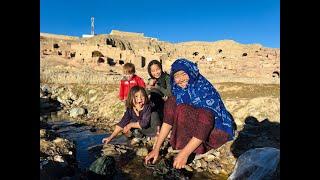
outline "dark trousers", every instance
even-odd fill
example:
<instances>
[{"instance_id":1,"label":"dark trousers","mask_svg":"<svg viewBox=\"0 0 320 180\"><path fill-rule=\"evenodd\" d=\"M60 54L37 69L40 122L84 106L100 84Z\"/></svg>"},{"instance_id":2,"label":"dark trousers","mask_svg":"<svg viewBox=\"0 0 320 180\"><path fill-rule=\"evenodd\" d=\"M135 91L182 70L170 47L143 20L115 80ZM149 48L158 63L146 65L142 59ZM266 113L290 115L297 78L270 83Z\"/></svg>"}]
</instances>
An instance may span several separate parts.
<instances>
[{"instance_id":1,"label":"dark trousers","mask_svg":"<svg viewBox=\"0 0 320 180\"><path fill-rule=\"evenodd\" d=\"M158 125L160 129L161 125L161 121L158 112L157 113L156 111L151 113L151 117L149 126L145 127L147 128L140 129L136 129L133 131L133 135L138 138L142 138L143 136L144 135L150 137L154 137L156 135L157 131L157 129Z\"/></svg>"},{"instance_id":2,"label":"dark trousers","mask_svg":"<svg viewBox=\"0 0 320 180\"><path fill-rule=\"evenodd\" d=\"M150 100L153 104L152 111L154 111L158 112L158 115L161 122L163 121L163 115L164 103L165 103L163 99L161 98L164 97L160 94L155 92L150 92L151 98L150 96Z\"/></svg>"}]
</instances>

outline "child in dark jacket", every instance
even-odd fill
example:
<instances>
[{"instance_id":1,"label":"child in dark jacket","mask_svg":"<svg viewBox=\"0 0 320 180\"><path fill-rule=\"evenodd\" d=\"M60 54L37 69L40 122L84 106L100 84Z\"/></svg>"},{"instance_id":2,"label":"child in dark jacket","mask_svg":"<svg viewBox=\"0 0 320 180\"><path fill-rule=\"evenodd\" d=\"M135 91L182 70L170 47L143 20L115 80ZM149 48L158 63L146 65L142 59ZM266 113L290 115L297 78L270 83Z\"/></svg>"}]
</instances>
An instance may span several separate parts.
<instances>
[{"instance_id":1,"label":"child in dark jacket","mask_svg":"<svg viewBox=\"0 0 320 180\"><path fill-rule=\"evenodd\" d=\"M123 67L123 73L124 75L120 83L119 99L123 101L126 100L129 92L132 87L137 85L138 86L145 88L145 84L142 78L136 75L135 72L135 68L134 64L130 63L126 63Z\"/></svg>"},{"instance_id":2,"label":"child in dark jacket","mask_svg":"<svg viewBox=\"0 0 320 180\"><path fill-rule=\"evenodd\" d=\"M144 135L148 137L155 137L156 142L156 136L159 131L161 124L158 113L152 111L152 106L149 102L146 91L143 87L137 86L133 86L130 90L126 103L127 108L125 113L120 122L116 125L115 129L112 134L108 137L103 139L102 142L107 144L122 131L126 135L130 130L137 129Z\"/></svg>"},{"instance_id":3,"label":"child in dark jacket","mask_svg":"<svg viewBox=\"0 0 320 180\"><path fill-rule=\"evenodd\" d=\"M149 91L154 91L160 94L163 98L164 99L166 99L172 95L171 90L170 80L170 76L166 73L164 72L162 68L162 64L157 60L152 60L148 65L148 71L150 78L146 87Z\"/></svg>"},{"instance_id":4,"label":"child in dark jacket","mask_svg":"<svg viewBox=\"0 0 320 180\"><path fill-rule=\"evenodd\" d=\"M163 116L164 102L172 95L171 90L170 80L170 76L166 73L164 72L162 68L162 64L157 60L152 60L148 65L148 71L150 78L146 87L147 91L148 95L149 93L150 100L154 105L153 109L158 112L159 116L162 122Z\"/></svg>"}]
</instances>

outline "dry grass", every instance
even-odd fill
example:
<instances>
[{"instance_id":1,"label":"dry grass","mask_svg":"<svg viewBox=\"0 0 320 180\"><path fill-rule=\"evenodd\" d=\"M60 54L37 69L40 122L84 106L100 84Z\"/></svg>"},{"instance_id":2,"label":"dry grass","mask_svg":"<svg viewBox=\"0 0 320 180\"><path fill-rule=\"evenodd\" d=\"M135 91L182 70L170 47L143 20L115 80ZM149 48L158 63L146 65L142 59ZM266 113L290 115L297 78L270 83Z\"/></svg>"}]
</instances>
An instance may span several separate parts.
<instances>
[{"instance_id":1,"label":"dry grass","mask_svg":"<svg viewBox=\"0 0 320 180\"><path fill-rule=\"evenodd\" d=\"M49 67L41 67L40 72L40 82L43 83L67 84L118 84L121 77L121 75L117 74L113 74L105 72L97 71L87 68L75 69L77 68L58 66L47 68Z\"/></svg>"}]
</instances>

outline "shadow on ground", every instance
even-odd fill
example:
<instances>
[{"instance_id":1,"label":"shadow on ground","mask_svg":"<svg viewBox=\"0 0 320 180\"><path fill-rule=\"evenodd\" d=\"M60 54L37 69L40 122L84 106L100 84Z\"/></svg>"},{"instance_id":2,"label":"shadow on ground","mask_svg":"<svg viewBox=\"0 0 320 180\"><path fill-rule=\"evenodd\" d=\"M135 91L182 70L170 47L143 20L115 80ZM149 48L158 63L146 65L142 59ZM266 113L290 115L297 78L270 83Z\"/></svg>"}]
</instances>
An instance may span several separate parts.
<instances>
[{"instance_id":1,"label":"shadow on ground","mask_svg":"<svg viewBox=\"0 0 320 180\"><path fill-rule=\"evenodd\" d=\"M239 133L238 137L237 138L234 142L231 147L231 151L236 158L237 158L242 154L248 150L251 149L255 148L268 147L272 147L280 149L280 123L276 122L271 122L267 119L264 120L260 122L256 118L252 116L248 116L245 120L245 123L243 128Z\"/></svg>"}]
</instances>

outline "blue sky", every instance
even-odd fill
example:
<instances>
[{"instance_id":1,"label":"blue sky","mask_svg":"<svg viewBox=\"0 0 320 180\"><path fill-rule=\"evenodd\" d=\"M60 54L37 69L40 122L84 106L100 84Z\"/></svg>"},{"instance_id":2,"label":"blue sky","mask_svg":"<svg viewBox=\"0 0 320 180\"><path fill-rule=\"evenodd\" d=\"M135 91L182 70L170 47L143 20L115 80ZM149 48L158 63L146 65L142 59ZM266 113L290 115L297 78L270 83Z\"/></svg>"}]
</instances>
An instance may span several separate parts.
<instances>
[{"instance_id":1,"label":"blue sky","mask_svg":"<svg viewBox=\"0 0 320 180\"><path fill-rule=\"evenodd\" d=\"M245 44L259 43L267 47L280 48L280 0L221 0L217 1L213 0L140 0L40 0L40 32L78 36L85 34L90 34L91 28L91 16L95 17L95 34L108 34L113 29L132 32L143 32L145 36L158 38L163 41L175 42L196 41L213 41L229 39Z\"/></svg>"}]
</instances>

